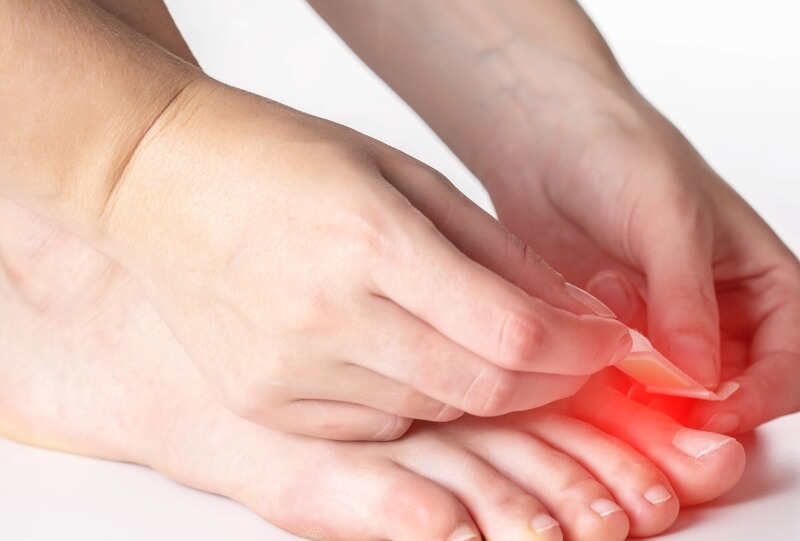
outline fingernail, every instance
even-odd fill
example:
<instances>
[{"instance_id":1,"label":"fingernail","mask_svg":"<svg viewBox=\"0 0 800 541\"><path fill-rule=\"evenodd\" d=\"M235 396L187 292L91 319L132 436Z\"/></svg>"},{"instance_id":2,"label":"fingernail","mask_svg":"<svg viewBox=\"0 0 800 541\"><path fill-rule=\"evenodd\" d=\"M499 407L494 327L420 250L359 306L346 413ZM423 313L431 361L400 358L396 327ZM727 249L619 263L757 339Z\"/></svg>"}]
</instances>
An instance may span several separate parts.
<instances>
[{"instance_id":1,"label":"fingernail","mask_svg":"<svg viewBox=\"0 0 800 541\"><path fill-rule=\"evenodd\" d=\"M673 497L667 488L661 485L656 485L649 488L643 495L646 500L655 505L665 502Z\"/></svg>"},{"instance_id":2,"label":"fingernail","mask_svg":"<svg viewBox=\"0 0 800 541\"><path fill-rule=\"evenodd\" d=\"M711 416L701 430L723 434L727 434L735 432L741 424L741 418L739 414L728 412L720 412Z\"/></svg>"},{"instance_id":3,"label":"fingernail","mask_svg":"<svg viewBox=\"0 0 800 541\"><path fill-rule=\"evenodd\" d=\"M736 440L731 437L714 433L697 431L689 429L681 429L675 436L672 443L678 449L685 454L695 459L699 459L707 455Z\"/></svg>"},{"instance_id":4,"label":"fingernail","mask_svg":"<svg viewBox=\"0 0 800 541\"><path fill-rule=\"evenodd\" d=\"M719 382L719 376L717 364L711 346L708 341L696 335L690 334L680 334L673 337L669 347L669 359L701 384L707 387L715 387Z\"/></svg>"},{"instance_id":5,"label":"fingernail","mask_svg":"<svg viewBox=\"0 0 800 541\"><path fill-rule=\"evenodd\" d=\"M542 513L535 516L531 521L531 526L535 532L539 533L558 527L559 523L552 517L546 514Z\"/></svg>"},{"instance_id":6,"label":"fingernail","mask_svg":"<svg viewBox=\"0 0 800 541\"><path fill-rule=\"evenodd\" d=\"M627 356L630 352L634 350L635 341L633 335L630 331L626 334L623 334L618 345L614 355L609 364L614 365L618 363Z\"/></svg>"},{"instance_id":7,"label":"fingernail","mask_svg":"<svg viewBox=\"0 0 800 541\"><path fill-rule=\"evenodd\" d=\"M610 500L605 498L600 498L602 499L595 500L590 506L592 510L602 517L606 517L614 513L622 511L622 508L614 502Z\"/></svg>"},{"instance_id":8,"label":"fingernail","mask_svg":"<svg viewBox=\"0 0 800 541\"><path fill-rule=\"evenodd\" d=\"M654 349L652 345L646 337L642 334L634 329L629 329L629 335L632 341L631 351L636 352L649 351L653 351Z\"/></svg>"},{"instance_id":9,"label":"fingernail","mask_svg":"<svg viewBox=\"0 0 800 541\"><path fill-rule=\"evenodd\" d=\"M613 271L603 271L591 278L587 285L587 290L590 290L595 297L600 297L608 300L613 299L612 305L617 309L617 318L624 322L628 322L634 314L633 313L635 302L630 293L624 284L618 273Z\"/></svg>"},{"instance_id":10,"label":"fingernail","mask_svg":"<svg viewBox=\"0 0 800 541\"><path fill-rule=\"evenodd\" d=\"M471 526L467 524L463 524L449 537L447 541L469 541L479 539L479 537Z\"/></svg>"},{"instance_id":11,"label":"fingernail","mask_svg":"<svg viewBox=\"0 0 800 541\"><path fill-rule=\"evenodd\" d=\"M586 291L570 283L566 283L566 292L571 298L582 305L596 315L600 317L609 318L617 318L613 311L598 299Z\"/></svg>"}]
</instances>

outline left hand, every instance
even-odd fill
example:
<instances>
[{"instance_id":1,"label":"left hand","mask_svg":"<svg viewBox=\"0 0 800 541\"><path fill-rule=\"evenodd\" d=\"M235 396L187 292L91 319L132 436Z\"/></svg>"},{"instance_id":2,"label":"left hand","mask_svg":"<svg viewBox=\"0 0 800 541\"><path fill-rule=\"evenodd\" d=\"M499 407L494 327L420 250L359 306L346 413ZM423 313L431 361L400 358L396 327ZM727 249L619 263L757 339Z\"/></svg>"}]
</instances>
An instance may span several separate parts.
<instances>
[{"instance_id":1,"label":"left hand","mask_svg":"<svg viewBox=\"0 0 800 541\"><path fill-rule=\"evenodd\" d=\"M647 332L655 347L704 385L715 386L721 378L735 377L742 388L725 403L696 403L690 416L693 424L724 432L743 432L774 417L800 410L800 338L796 331L800 323L800 264L759 216L707 165L687 140L627 83L614 89L577 70L563 72L561 82L569 82L547 99L537 96L535 104L521 92L497 118L495 129L481 136L486 143L471 165L487 187L501 221L572 282L587 287L611 307L622 321Z\"/></svg>"}]
</instances>

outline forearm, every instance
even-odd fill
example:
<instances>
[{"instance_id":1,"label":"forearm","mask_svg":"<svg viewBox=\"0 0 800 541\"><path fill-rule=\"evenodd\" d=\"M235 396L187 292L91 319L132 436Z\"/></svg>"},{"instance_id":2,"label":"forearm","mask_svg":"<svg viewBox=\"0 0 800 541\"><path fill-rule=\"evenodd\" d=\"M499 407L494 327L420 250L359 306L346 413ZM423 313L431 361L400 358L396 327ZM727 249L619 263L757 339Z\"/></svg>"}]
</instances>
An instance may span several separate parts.
<instances>
[{"instance_id":1,"label":"forearm","mask_svg":"<svg viewBox=\"0 0 800 541\"><path fill-rule=\"evenodd\" d=\"M629 92L627 82L604 40L578 4L572 0L532 0L496 1L470 0L446 1L409 0L401 2L382 0L363 2L356 0L309 0L312 5L355 51L422 116L456 153L472 167L477 146L485 143L486 135L521 120L520 101L545 103L553 98L553 88L560 84L579 86L600 82L618 92Z\"/></svg>"},{"instance_id":2,"label":"forearm","mask_svg":"<svg viewBox=\"0 0 800 541\"><path fill-rule=\"evenodd\" d=\"M198 65L187 43L183 38L163 0L93 0L93 2L137 32L142 34L167 50L194 65Z\"/></svg>"},{"instance_id":3,"label":"forearm","mask_svg":"<svg viewBox=\"0 0 800 541\"><path fill-rule=\"evenodd\" d=\"M189 82L200 74L187 64L157 46L90 2L48 0L33 2L21 0L3 0L0 4L0 71L0 116L3 120L0 136L0 193L84 236L92 236L95 223L138 143L156 119Z\"/></svg>"}]
</instances>

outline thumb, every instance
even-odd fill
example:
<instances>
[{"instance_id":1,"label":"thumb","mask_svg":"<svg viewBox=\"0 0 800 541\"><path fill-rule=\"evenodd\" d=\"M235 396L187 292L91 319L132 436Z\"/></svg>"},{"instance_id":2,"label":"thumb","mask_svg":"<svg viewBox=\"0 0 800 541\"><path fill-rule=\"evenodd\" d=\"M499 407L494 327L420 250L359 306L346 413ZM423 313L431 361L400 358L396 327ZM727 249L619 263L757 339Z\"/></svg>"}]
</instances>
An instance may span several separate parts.
<instances>
[{"instance_id":1,"label":"thumb","mask_svg":"<svg viewBox=\"0 0 800 541\"><path fill-rule=\"evenodd\" d=\"M641 248L638 255L646 274L648 289L646 301L647 307L648 335L655 347L688 374L707 387L714 387L719 383L720 371L720 355L719 318L712 267L712 233L709 228L698 226L697 221L681 216L674 220L676 227L665 227L663 223L652 230L657 234L648 237L643 235Z\"/></svg>"},{"instance_id":2,"label":"thumb","mask_svg":"<svg viewBox=\"0 0 800 541\"><path fill-rule=\"evenodd\" d=\"M597 298L614 312L619 320L627 326L645 332L647 328L647 308L633 281L624 273L616 270L603 270L592 276L586 284L586 290Z\"/></svg>"}]
</instances>

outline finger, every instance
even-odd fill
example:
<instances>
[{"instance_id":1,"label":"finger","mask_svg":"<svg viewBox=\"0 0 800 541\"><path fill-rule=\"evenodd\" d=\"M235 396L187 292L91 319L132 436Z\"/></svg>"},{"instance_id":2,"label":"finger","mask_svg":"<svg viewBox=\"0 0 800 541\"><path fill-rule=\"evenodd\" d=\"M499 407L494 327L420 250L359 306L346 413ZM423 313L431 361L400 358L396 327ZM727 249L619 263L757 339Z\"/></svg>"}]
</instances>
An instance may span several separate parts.
<instances>
[{"instance_id":1,"label":"finger","mask_svg":"<svg viewBox=\"0 0 800 541\"><path fill-rule=\"evenodd\" d=\"M800 335L796 332L800 318L800 273L795 259L779 261L769 272L759 273L758 278L746 286L728 291L722 298L724 313L723 324L727 330L723 342L725 372L736 376L731 380L739 383L740 387L727 401L712 403L695 403L690 414L691 425L731 434L746 432L767 421L800 410Z\"/></svg>"},{"instance_id":2,"label":"finger","mask_svg":"<svg viewBox=\"0 0 800 541\"><path fill-rule=\"evenodd\" d=\"M632 328L642 331L647 330L647 311L645 303L633 282L626 274L615 270L605 270L597 273L589 279L586 286L588 291L597 297L614 311L621 322ZM639 397L650 399L650 395L646 395L643 385L633 380L618 370L609 370L604 372L606 384L615 388L635 400ZM610 379L609 374L617 374L615 379Z\"/></svg>"},{"instance_id":3,"label":"finger","mask_svg":"<svg viewBox=\"0 0 800 541\"><path fill-rule=\"evenodd\" d=\"M738 434L750 431L759 425L778 417L800 411L800 354L796 353L778 351L764 356L748 367L742 375L733 379L741 386L731 397L722 402L696 402L691 409L689 420L690 425L704 430L728 434Z\"/></svg>"},{"instance_id":4,"label":"finger","mask_svg":"<svg viewBox=\"0 0 800 541\"><path fill-rule=\"evenodd\" d=\"M579 314L592 314L604 317L614 317L614 313L600 301L574 285L566 283L562 276L546 263L532 248L458 190L448 179L435 170L405 155L398 156L395 151L380 163L382 173L411 203L425 215L444 236L466 256L517 286L527 293L543 300L553 306Z\"/></svg>"},{"instance_id":5,"label":"finger","mask_svg":"<svg viewBox=\"0 0 800 541\"><path fill-rule=\"evenodd\" d=\"M278 410L269 426L285 432L332 440L349 441L390 441L401 437L411 426L412 420L393 415L368 407L350 403L319 400L296 400L286 404Z\"/></svg>"},{"instance_id":6,"label":"finger","mask_svg":"<svg viewBox=\"0 0 800 541\"><path fill-rule=\"evenodd\" d=\"M365 406L399 417L436 422L445 422L454 420L462 416L464 412L427 396L412 388L355 363L335 363L329 370L308 371L308 375L303 381L303 389L291 390L293 397L299 400L316 400L349 403Z\"/></svg>"},{"instance_id":7,"label":"finger","mask_svg":"<svg viewBox=\"0 0 800 541\"><path fill-rule=\"evenodd\" d=\"M624 273L614 270L603 270L591 277L586 286L587 291L613 310L618 320L630 327L645 332L647 328L647 306L632 280Z\"/></svg>"},{"instance_id":8,"label":"finger","mask_svg":"<svg viewBox=\"0 0 800 541\"><path fill-rule=\"evenodd\" d=\"M587 315L579 316L557 308L527 294L509 282L467 257L452 245L427 219L404 202L397 202L397 213L407 213L395 229L393 238L377 257L371 258L371 277L375 293L392 300L458 344L497 365L511 370L569 374L593 373L619 360L630 351L631 341L627 327L614 320Z\"/></svg>"},{"instance_id":9,"label":"finger","mask_svg":"<svg viewBox=\"0 0 800 541\"><path fill-rule=\"evenodd\" d=\"M354 349L353 361L449 406L479 416L492 416L536 407L573 394L585 383L587 375L574 376L510 371L494 365L452 342L425 323L388 300L376 297L366 309L376 323L365 335L360 347Z\"/></svg>"},{"instance_id":10,"label":"finger","mask_svg":"<svg viewBox=\"0 0 800 541\"><path fill-rule=\"evenodd\" d=\"M700 210L694 210L691 203L679 201L669 205L665 203L663 208L680 208L684 213L672 216L664 215L657 217L660 225L645 229L639 239L639 245L635 248L646 272L648 287L647 303L648 309L648 335L657 349L665 354L669 359L702 384L711 387L719 383L720 366L719 345L719 320L712 266L712 231L706 225Z\"/></svg>"}]
</instances>

